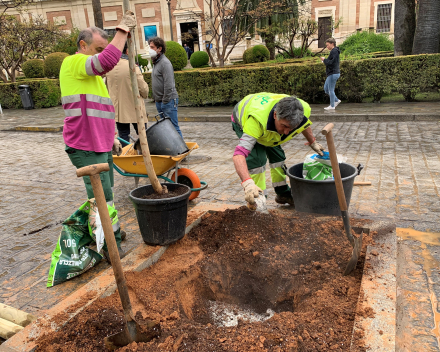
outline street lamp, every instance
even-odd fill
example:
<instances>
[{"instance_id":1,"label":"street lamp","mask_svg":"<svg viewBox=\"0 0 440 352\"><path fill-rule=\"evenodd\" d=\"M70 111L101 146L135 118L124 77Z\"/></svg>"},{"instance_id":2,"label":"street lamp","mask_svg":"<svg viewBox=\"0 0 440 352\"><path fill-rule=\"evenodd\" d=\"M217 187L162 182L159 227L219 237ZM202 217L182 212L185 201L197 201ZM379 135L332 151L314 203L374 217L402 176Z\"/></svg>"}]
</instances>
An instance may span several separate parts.
<instances>
[{"instance_id":1,"label":"street lamp","mask_svg":"<svg viewBox=\"0 0 440 352\"><path fill-rule=\"evenodd\" d=\"M171 35L171 41L173 41L173 30L172 25L171 8L171 0L165 0L167 1L169 16L170 27Z\"/></svg>"}]
</instances>

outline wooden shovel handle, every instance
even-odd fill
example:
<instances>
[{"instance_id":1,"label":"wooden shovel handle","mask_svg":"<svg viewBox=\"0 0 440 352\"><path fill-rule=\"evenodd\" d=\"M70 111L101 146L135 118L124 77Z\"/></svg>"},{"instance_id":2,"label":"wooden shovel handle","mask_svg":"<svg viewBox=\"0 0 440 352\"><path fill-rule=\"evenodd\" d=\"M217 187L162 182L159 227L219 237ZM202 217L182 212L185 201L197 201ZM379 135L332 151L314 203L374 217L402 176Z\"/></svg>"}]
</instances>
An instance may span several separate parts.
<instances>
[{"instance_id":1,"label":"wooden shovel handle","mask_svg":"<svg viewBox=\"0 0 440 352\"><path fill-rule=\"evenodd\" d=\"M340 172L339 165L336 152L332 131L331 131L334 125L330 123L322 129L322 134L326 135L327 142L333 174L335 180L335 184L340 207L341 211L347 211L347 206Z\"/></svg>"},{"instance_id":2,"label":"wooden shovel handle","mask_svg":"<svg viewBox=\"0 0 440 352\"><path fill-rule=\"evenodd\" d=\"M107 163L99 163L101 164L96 164L83 167L79 169L77 169L76 173L78 177L88 176L92 176L98 174L102 172L105 172L110 170L109 164Z\"/></svg>"},{"instance_id":3,"label":"wooden shovel handle","mask_svg":"<svg viewBox=\"0 0 440 352\"><path fill-rule=\"evenodd\" d=\"M133 320L132 309L127 286L118 250L108 209L99 173L95 172L98 170L109 171L109 164L96 164L97 165L91 165L77 170L78 177L85 176L90 176L90 179L101 222L103 228L105 240L107 245L110 258L119 294L123 308L125 317L127 321ZM107 169L103 166L107 165Z\"/></svg>"},{"instance_id":4,"label":"wooden shovel handle","mask_svg":"<svg viewBox=\"0 0 440 352\"><path fill-rule=\"evenodd\" d=\"M324 136L325 135L329 134L332 130L334 126L334 124L332 123L327 124L322 130L321 132Z\"/></svg>"}]
</instances>

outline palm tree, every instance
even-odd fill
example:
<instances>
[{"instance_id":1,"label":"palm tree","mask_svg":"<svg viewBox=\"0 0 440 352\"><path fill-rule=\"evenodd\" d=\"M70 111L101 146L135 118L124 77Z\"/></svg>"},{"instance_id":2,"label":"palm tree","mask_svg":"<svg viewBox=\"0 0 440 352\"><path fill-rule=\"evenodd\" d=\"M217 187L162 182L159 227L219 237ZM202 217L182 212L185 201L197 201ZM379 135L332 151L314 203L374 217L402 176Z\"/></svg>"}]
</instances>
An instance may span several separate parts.
<instances>
[{"instance_id":1,"label":"palm tree","mask_svg":"<svg viewBox=\"0 0 440 352\"><path fill-rule=\"evenodd\" d=\"M412 52L413 54L434 53L439 53L440 33L440 0L418 0L417 22Z\"/></svg>"},{"instance_id":2,"label":"palm tree","mask_svg":"<svg viewBox=\"0 0 440 352\"><path fill-rule=\"evenodd\" d=\"M414 36L416 25L416 15L415 0L395 0L395 17L394 24L395 22L394 33L394 48L395 56L410 55L412 51L413 46Z\"/></svg>"},{"instance_id":3,"label":"palm tree","mask_svg":"<svg viewBox=\"0 0 440 352\"><path fill-rule=\"evenodd\" d=\"M95 26L99 28L103 29L103 22L101 8L101 4L100 0L92 0L93 11L94 13Z\"/></svg>"}]
</instances>

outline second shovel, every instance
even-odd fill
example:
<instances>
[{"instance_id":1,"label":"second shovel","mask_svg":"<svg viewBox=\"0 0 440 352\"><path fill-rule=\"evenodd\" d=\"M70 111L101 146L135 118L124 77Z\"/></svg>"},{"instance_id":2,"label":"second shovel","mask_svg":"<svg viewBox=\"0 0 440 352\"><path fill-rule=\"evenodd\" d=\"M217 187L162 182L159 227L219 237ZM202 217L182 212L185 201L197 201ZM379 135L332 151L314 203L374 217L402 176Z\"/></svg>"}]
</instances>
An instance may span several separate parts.
<instances>
[{"instance_id":1,"label":"second shovel","mask_svg":"<svg viewBox=\"0 0 440 352\"><path fill-rule=\"evenodd\" d=\"M348 263L344 272L344 276L350 274L356 266L359 258L362 247L362 243L363 233L358 237L353 236L350 223L347 204L344 191L335 146L332 131L334 124L330 123L325 126L321 132L326 136L335 183L340 208L344 226L346 236L353 248L352 256Z\"/></svg>"}]
</instances>

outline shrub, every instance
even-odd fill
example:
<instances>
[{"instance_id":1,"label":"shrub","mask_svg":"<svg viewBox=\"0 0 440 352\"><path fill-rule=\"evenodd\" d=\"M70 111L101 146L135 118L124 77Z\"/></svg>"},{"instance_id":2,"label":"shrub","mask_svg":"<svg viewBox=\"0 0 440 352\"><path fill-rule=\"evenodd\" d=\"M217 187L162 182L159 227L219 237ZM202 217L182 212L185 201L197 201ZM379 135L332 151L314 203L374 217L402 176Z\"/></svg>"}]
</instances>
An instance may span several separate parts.
<instances>
[{"instance_id":1,"label":"shrub","mask_svg":"<svg viewBox=\"0 0 440 352\"><path fill-rule=\"evenodd\" d=\"M252 62L252 48L249 48L245 50L243 54L243 64L247 64Z\"/></svg>"},{"instance_id":2,"label":"shrub","mask_svg":"<svg viewBox=\"0 0 440 352\"><path fill-rule=\"evenodd\" d=\"M307 57L312 56L312 53L310 49L306 49L306 51L301 54L301 48L294 48L293 51L294 57L298 58L301 57Z\"/></svg>"},{"instance_id":3,"label":"shrub","mask_svg":"<svg viewBox=\"0 0 440 352\"><path fill-rule=\"evenodd\" d=\"M34 79L32 80L29 79L25 80L20 80L20 82L12 83L4 83L0 84L0 100L3 108L23 108L18 88L18 86L24 84L30 86L33 100L36 108L44 108L57 106L61 104L61 94L59 84L59 80L55 79Z\"/></svg>"},{"instance_id":4,"label":"shrub","mask_svg":"<svg viewBox=\"0 0 440 352\"><path fill-rule=\"evenodd\" d=\"M348 37L339 47L342 52L347 55L352 55L370 53L382 51L390 51L394 50L394 46L393 41L390 40L387 34L378 34L371 32L365 31L363 32L358 32Z\"/></svg>"},{"instance_id":5,"label":"shrub","mask_svg":"<svg viewBox=\"0 0 440 352\"><path fill-rule=\"evenodd\" d=\"M190 60L191 66L194 68L204 67L204 66L208 65L209 61L209 55L204 51L197 51L192 54Z\"/></svg>"},{"instance_id":6,"label":"shrub","mask_svg":"<svg viewBox=\"0 0 440 352\"><path fill-rule=\"evenodd\" d=\"M80 32L81 31L77 28L73 28L75 29L72 29L70 34L65 37L58 40L54 47L53 48L53 52L62 52L66 53L70 55L74 55L77 51L77 38Z\"/></svg>"},{"instance_id":7,"label":"shrub","mask_svg":"<svg viewBox=\"0 0 440 352\"><path fill-rule=\"evenodd\" d=\"M245 64L252 63L261 62L269 60L270 56L270 55L269 51L266 46L262 45L257 45L245 50L245 51L243 55L243 60Z\"/></svg>"},{"instance_id":8,"label":"shrub","mask_svg":"<svg viewBox=\"0 0 440 352\"><path fill-rule=\"evenodd\" d=\"M183 46L176 42L172 41L167 41L166 44L166 50L165 54L166 56L171 62L173 66L174 71L179 71L183 69L187 64L188 61L187 54Z\"/></svg>"},{"instance_id":9,"label":"shrub","mask_svg":"<svg viewBox=\"0 0 440 352\"><path fill-rule=\"evenodd\" d=\"M25 73L26 78L43 78L45 77L44 72L44 61L40 59L30 59L32 60L28 60L22 64L22 68L24 75Z\"/></svg>"},{"instance_id":10,"label":"shrub","mask_svg":"<svg viewBox=\"0 0 440 352\"><path fill-rule=\"evenodd\" d=\"M63 61L67 56L70 56L66 53L62 52L56 52L51 54L50 54L45 58L44 63L44 70L45 76L49 78L54 78L52 77L58 78L59 76L60 69Z\"/></svg>"},{"instance_id":11,"label":"shrub","mask_svg":"<svg viewBox=\"0 0 440 352\"><path fill-rule=\"evenodd\" d=\"M263 91L290 94L294 94L310 103L323 103L329 100L322 89L326 78L325 66L320 63L309 62L305 63L279 63L264 66L256 64L242 67L235 66L219 69L194 70L175 73L176 88L179 93L179 99L182 104L193 106L214 105L233 105L249 94ZM351 102L361 102L364 97L371 96L378 102L383 95L393 92L399 92L408 100L413 99L418 92L437 90L440 88L440 54L379 58L341 62L341 78L337 81L337 96ZM144 76L147 82L151 82L151 75L147 72Z\"/></svg>"},{"instance_id":12,"label":"shrub","mask_svg":"<svg viewBox=\"0 0 440 352\"><path fill-rule=\"evenodd\" d=\"M149 61L148 59L145 59L141 57L141 54L138 54L137 58L139 66L145 71L147 70L147 68Z\"/></svg>"}]
</instances>

